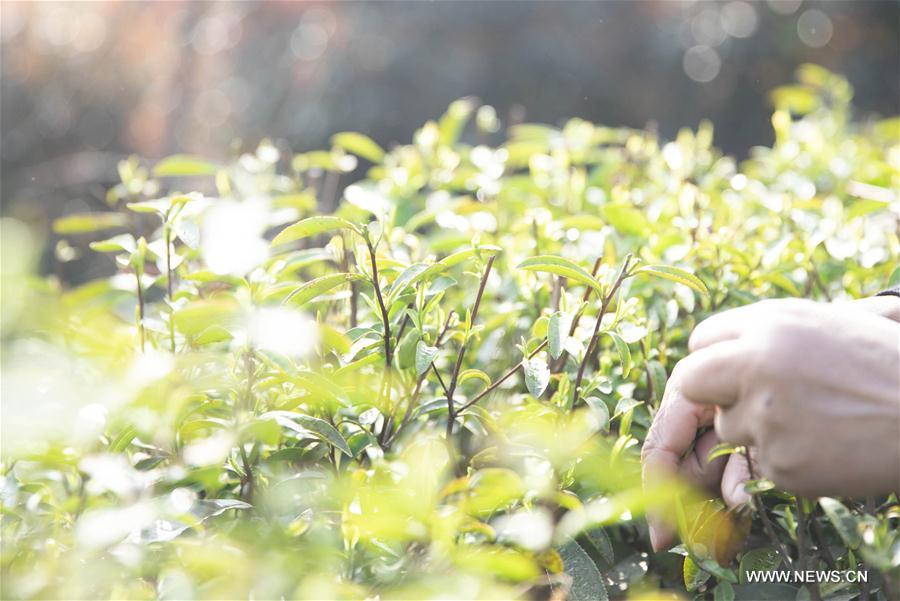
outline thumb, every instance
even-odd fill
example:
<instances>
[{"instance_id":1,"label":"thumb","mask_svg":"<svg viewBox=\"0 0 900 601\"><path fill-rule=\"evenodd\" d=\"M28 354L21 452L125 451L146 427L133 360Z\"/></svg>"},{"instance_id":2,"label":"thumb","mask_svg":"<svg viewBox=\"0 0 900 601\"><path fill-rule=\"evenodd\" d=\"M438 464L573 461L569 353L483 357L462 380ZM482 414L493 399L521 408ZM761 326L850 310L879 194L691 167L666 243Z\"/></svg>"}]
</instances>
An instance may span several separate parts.
<instances>
[{"instance_id":1,"label":"thumb","mask_svg":"<svg viewBox=\"0 0 900 601\"><path fill-rule=\"evenodd\" d=\"M745 485L751 478L747 457L741 453L734 453L729 456L723 472L721 486L722 498L729 507L733 507L750 502L750 496L745 490ZM750 456L754 466L754 472L757 469L753 450L751 450Z\"/></svg>"}]
</instances>

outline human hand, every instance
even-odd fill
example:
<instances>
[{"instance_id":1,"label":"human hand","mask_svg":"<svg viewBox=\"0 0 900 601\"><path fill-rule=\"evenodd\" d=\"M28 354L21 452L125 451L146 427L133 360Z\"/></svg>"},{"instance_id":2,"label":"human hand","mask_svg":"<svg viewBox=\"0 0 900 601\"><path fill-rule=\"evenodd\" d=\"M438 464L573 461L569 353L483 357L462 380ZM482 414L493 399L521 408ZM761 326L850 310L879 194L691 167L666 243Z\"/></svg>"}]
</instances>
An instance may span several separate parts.
<instances>
[{"instance_id":1,"label":"human hand","mask_svg":"<svg viewBox=\"0 0 900 601\"><path fill-rule=\"evenodd\" d=\"M676 472L698 486L721 490L722 497L731 507L749 500L743 485L750 477L745 457L733 454L707 463L706 456L722 434L730 442L760 446L760 472L784 488L806 494L818 492L860 494L887 486L893 473L894 488L900 476L900 323L900 298L878 297L851 302L824 304L798 300L767 301L715 315L698 326L690 340L692 354L675 367L643 449L645 484ZM655 550L671 544L672 532L650 515L650 536ZM718 428L699 437L691 453L685 456L700 429L715 422ZM809 441L832 440L827 450ZM717 405L729 407L722 412Z\"/></svg>"}]
</instances>

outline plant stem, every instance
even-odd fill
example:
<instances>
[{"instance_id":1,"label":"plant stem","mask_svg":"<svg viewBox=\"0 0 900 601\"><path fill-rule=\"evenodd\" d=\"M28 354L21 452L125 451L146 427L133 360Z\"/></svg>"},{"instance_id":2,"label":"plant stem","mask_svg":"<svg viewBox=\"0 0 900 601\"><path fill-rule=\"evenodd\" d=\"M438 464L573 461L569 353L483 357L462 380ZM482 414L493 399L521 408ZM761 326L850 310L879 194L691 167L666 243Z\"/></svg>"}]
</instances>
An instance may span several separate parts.
<instances>
[{"instance_id":1,"label":"plant stem","mask_svg":"<svg viewBox=\"0 0 900 601\"><path fill-rule=\"evenodd\" d=\"M358 324L357 315L358 293L358 285L355 280L351 280L350 285L350 327L355 328ZM341 236L343 250L341 264L342 269L345 273L350 271L350 250L348 246L347 236Z\"/></svg>"},{"instance_id":2,"label":"plant stem","mask_svg":"<svg viewBox=\"0 0 900 601\"><path fill-rule=\"evenodd\" d=\"M440 385L449 399L449 390L439 372L435 366L433 362L430 365L431 370L432 370L437 378Z\"/></svg>"},{"instance_id":3,"label":"plant stem","mask_svg":"<svg viewBox=\"0 0 900 601\"><path fill-rule=\"evenodd\" d=\"M173 301L174 273L172 267L172 252L171 227L167 222L164 226L165 233L166 257L167 283L167 297L170 304L170 311L173 311L171 304ZM170 343L170 350L173 354L176 349L175 339L174 314L170 313L169 325Z\"/></svg>"},{"instance_id":4,"label":"plant stem","mask_svg":"<svg viewBox=\"0 0 900 601\"><path fill-rule=\"evenodd\" d=\"M138 325L140 340L140 346L141 352L145 352L145 338L144 319L145 305L140 270L136 269L135 272L137 288L138 308Z\"/></svg>"},{"instance_id":5,"label":"plant stem","mask_svg":"<svg viewBox=\"0 0 900 601\"><path fill-rule=\"evenodd\" d=\"M458 382L459 375L468 344L469 331L467 330L463 341L460 346L455 364L447 391L448 418L446 432L446 438L449 440L452 434L453 426L455 422L456 412L454 408L454 395ZM470 328L474 326L487 281L496 257L492 255L488 261L481 279L479 287L469 321L468 327Z\"/></svg>"},{"instance_id":6,"label":"plant stem","mask_svg":"<svg viewBox=\"0 0 900 601\"><path fill-rule=\"evenodd\" d=\"M369 240L366 240L370 256L373 284L382 319L384 332L383 334L385 354L385 361L386 369L390 369L392 361L391 332L390 327L389 314L384 302L380 285L376 258L375 249Z\"/></svg>"},{"instance_id":7,"label":"plant stem","mask_svg":"<svg viewBox=\"0 0 900 601\"><path fill-rule=\"evenodd\" d=\"M816 546L822 558L831 570L837 569L834 557L827 545L823 531L819 520L812 515L810 521L812 525L812 534L816 541Z\"/></svg>"},{"instance_id":8,"label":"plant stem","mask_svg":"<svg viewBox=\"0 0 900 601\"><path fill-rule=\"evenodd\" d=\"M801 570L806 570L810 569L809 558L806 547L807 520L807 516L803 506L803 500L798 497L795 500L795 506L797 510L798 518L797 531L798 561ZM817 583L813 582L809 584L812 601L821 601L821 595Z\"/></svg>"},{"instance_id":9,"label":"plant stem","mask_svg":"<svg viewBox=\"0 0 900 601\"><path fill-rule=\"evenodd\" d=\"M241 495L242 499L249 503L252 503L254 488L254 477L252 468L243 444L239 444L239 448L243 467L245 474L241 486ZM246 488L243 487L246 483Z\"/></svg>"},{"instance_id":10,"label":"plant stem","mask_svg":"<svg viewBox=\"0 0 900 601\"><path fill-rule=\"evenodd\" d=\"M622 266L610 290L602 299L601 306L596 319L593 332L583 358L579 366L573 390L573 406L577 403L584 374L594 348L598 342L601 323L610 303L624 280L628 275L628 270L632 256L630 252L625 258Z\"/></svg>"},{"instance_id":11,"label":"plant stem","mask_svg":"<svg viewBox=\"0 0 900 601\"><path fill-rule=\"evenodd\" d=\"M560 371L564 365L567 352L564 349L559 358L552 363L551 372L555 373ZM568 333L569 336L574 335L584 311L580 308L574 317ZM602 257L598 257L595 261L590 275L595 277L602 262ZM592 287L587 287L582 297L582 304L586 303L589 299L592 291Z\"/></svg>"},{"instance_id":12,"label":"plant stem","mask_svg":"<svg viewBox=\"0 0 900 601\"><path fill-rule=\"evenodd\" d=\"M860 601L869 601L870 595L870 584L867 578L863 583L861 588ZM866 497L864 511L867 514L874 514L875 510L875 502L873 497ZM890 579L889 575L885 580L885 587L887 590ZM864 561L867 573L869 567ZM887 592L890 593L889 589Z\"/></svg>"},{"instance_id":13,"label":"plant stem","mask_svg":"<svg viewBox=\"0 0 900 601\"><path fill-rule=\"evenodd\" d=\"M810 258L810 272L809 272L812 277L813 282L817 285L827 300L831 302L833 299L821 277L818 270Z\"/></svg>"},{"instance_id":14,"label":"plant stem","mask_svg":"<svg viewBox=\"0 0 900 601\"><path fill-rule=\"evenodd\" d=\"M793 561L785 546L778 537L776 533L769 517L765 510L765 506L760 500L757 493L751 493L751 501L753 505L760 517L765 531L768 537L779 550L784 562L789 566L793 564ZM747 464L749 476L752 480L756 480L756 476L749 453L749 449L745 448L743 452Z\"/></svg>"},{"instance_id":15,"label":"plant stem","mask_svg":"<svg viewBox=\"0 0 900 601\"><path fill-rule=\"evenodd\" d=\"M171 258L172 241L171 240L171 228L168 224L164 227L165 233L166 257L167 283L167 295L169 300L173 301L173 274Z\"/></svg>"},{"instance_id":16,"label":"plant stem","mask_svg":"<svg viewBox=\"0 0 900 601\"><path fill-rule=\"evenodd\" d=\"M648 358L648 352L646 346L645 340L642 338L639 344L644 362L644 370L646 378L648 397L648 402L652 402L654 399L654 388L651 373L647 364Z\"/></svg>"},{"instance_id":17,"label":"plant stem","mask_svg":"<svg viewBox=\"0 0 900 601\"><path fill-rule=\"evenodd\" d=\"M524 358L497 380L487 387L466 404L460 407L456 414L458 414L472 406L494 390L501 384L518 371L524 365L525 361L534 357L548 345L546 338L543 342Z\"/></svg>"},{"instance_id":18,"label":"plant stem","mask_svg":"<svg viewBox=\"0 0 900 601\"><path fill-rule=\"evenodd\" d=\"M419 396L423 384L427 376L427 372L419 377L414 390L407 405L405 413L397 429L394 433L390 433L394 419L393 413L389 418L388 425L385 429L386 433L383 448L388 449L410 418ZM435 341L435 347L440 348L444 337L449 329L450 323L454 313L451 309L448 313L444 324Z\"/></svg>"},{"instance_id":19,"label":"plant stem","mask_svg":"<svg viewBox=\"0 0 900 601\"><path fill-rule=\"evenodd\" d=\"M385 357L384 375L378 395L377 405L380 407L386 394L390 402L392 387L392 355L391 334L389 314L384 302L379 280L375 248L371 242L366 236L366 243L369 251L372 271L372 280L383 323L383 334Z\"/></svg>"}]
</instances>

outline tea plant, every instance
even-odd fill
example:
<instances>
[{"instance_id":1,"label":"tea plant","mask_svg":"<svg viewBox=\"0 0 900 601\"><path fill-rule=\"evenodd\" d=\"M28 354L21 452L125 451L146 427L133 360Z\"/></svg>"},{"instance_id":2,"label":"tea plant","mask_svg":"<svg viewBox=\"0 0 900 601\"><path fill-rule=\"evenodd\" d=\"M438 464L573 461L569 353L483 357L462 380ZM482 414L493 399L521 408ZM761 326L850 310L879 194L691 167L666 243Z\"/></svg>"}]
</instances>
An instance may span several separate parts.
<instances>
[{"instance_id":1,"label":"tea plant","mask_svg":"<svg viewBox=\"0 0 900 601\"><path fill-rule=\"evenodd\" d=\"M553 599L659 598L669 593L718 599L896 598L900 565L897 499L800 499L753 480L754 506L730 512L676 481L641 490L638 453L673 366L684 354L691 327L712 312L778 295L833 299L868 296L898 281L900 154L898 120L853 122L847 81L818 67L804 66L796 84L773 92L775 143L740 165L715 149L709 123L664 143L651 131L604 127L573 118L561 128L532 124L512 126L498 146L490 143L499 128L493 109L464 98L416 132L412 143L386 151L361 133L338 133L331 149L291 155L269 142L224 164L180 154L148 168L137 158L120 164L121 183L109 191L110 212L70 215L55 222L57 262L75 260L89 246L116 264L115 275L74 287L34 274L40 241L18 221L5 220L3 240L3 324L2 592L3 598L512 598ZM870 570L870 582L808 586L748 583L745 571L779 566ZM651 553L642 513L677 509L683 543L668 553Z\"/></svg>"}]
</instances>

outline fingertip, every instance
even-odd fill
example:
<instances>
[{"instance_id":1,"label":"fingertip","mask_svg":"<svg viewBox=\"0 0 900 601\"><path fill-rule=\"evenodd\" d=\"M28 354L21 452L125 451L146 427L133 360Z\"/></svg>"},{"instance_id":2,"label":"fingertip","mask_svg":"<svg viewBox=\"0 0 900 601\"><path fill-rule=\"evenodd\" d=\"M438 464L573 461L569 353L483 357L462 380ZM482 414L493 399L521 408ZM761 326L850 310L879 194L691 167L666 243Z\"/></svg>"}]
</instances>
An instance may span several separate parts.
<instances>
[{"instance_id":1,"label":"fingertip","mask_svg":"<svg viewBox=\"0 0 900 601\"><path fill-rule=\"evenodd\" d=\"M742 455L737 454L733 454L729 456L723 475L721 489L723 501L731 508L746 504L751 501L751 497L745 488L745 484L750 478L749 469L746 462L746 458Z\"/></svg>"},{"instance_id":2,"label":"fingertip","mask_svg":"<svg viewBox=\"0 0 900 601\"><path fill-rule=\"evenodd\" d=\"M649 535L652 549L656 552L660 552L669 548L674 540L671 531L662 526L651 523L649 525Z\"/></svg>"},{"instance_id":3,"label":"fingertip","mask_svg":"<svg viewBox=\"0 0 900 601\"><path fill-rule=\"evenodd\" d=\"M745 487L743 482L731 486L729 491L723 491L723 499L729 508L733 508L739 506L748 504L751 499L750 495L746 492Z\"/></svg>"}]
</instances>

